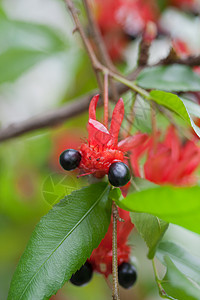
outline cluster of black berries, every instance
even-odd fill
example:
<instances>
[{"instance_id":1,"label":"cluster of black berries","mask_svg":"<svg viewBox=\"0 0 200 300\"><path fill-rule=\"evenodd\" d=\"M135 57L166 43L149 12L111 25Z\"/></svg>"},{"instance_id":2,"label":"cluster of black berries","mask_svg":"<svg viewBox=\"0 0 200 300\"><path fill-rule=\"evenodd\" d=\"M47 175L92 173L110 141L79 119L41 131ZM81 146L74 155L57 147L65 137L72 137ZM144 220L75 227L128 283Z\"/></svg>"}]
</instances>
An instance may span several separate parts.
<instances>
[{"instance_id":1,"label":"cluster of black berries","mask_svg":"<svg viewBox=\"0 0 200 300\"><path fill-rule=\"evenodd\" d=\"M129 168L128 167L125 163L121 162L116 162L111 164L110 169L109 167L108 177L110 184L116 187L120 187L126 185L129 181L131 177ZM60 156L60 164L62 168L68 171L70 171L76 169L79 165L81 161L81 155L79 151L72 149L68 149L63 152Z\"/></svg>"},{"instance_id":2,"label":"cluster of black berries","mask_svg":"<svg viewBox=\"0 0 200 300\"><path fill-rule=\"evenodd\" d=\"M119 283L123 288L128 289L132 287L136 281L137 277L137 273L135 268L132 264L125 262L123 262L120 266L119 264L118 273L118 277ZM73 284L77 286L83 286L89 282L92 279L93 273L92 265L87 261L71 278L70 281Z\"/></svg>"}]
</instances>

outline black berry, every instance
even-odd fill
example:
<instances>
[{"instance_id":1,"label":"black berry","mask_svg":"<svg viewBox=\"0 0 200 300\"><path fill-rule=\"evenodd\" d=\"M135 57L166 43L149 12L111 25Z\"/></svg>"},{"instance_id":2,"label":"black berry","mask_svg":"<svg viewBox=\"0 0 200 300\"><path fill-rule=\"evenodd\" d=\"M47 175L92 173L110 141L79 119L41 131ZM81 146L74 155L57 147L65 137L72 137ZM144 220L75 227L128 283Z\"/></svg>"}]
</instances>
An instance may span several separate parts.
<instances>
[{"instance_id":1,"label":"black berry","mask_svg":"<svg viewBox=\"0 0 200 300\"><path fill-rule=\"evenodd\" d=\"M113 186L118 187L126 185L129 181L131 177L130 172L130 171L127 165L122 162L116 162L112 164L111 165L109 169L108 176L109 181Z\"/></svg>"},{"instance_id":2,"label":"black berry","mask_svg":"<svg viewBox=\"0 0 200 300\"><path fill-rule=\"evenodd\" d=\"M125 262L124 262L119 266L118 271L118 277L119 283L123 288L128 289L132 287L136 281L137 279L137 273L135 268L132 264Z\"/></svg>"},{"instance_id":3,"label":"black berry","mask_svg":"<svg viewBox=\"0 0 200 300\"><path fill-rule=\"evenodd\" d=\"M87 262L74 274L73 274L70 280L71 283L77 286L82 286L87 284L92 279L93 271L91 264L88 262Z\"/></svg>"},{"instance_id":4,"label":"black berry","mask_svg":"<svg viewBox=\"0 0 200 300\"><path fill-rule=\"evenodd\" d=\"M60 164L64 170L70 171L73 170L79 166L81 159L81 154L76 150L72 149L68 149L63 152L62 153L60 156Z\"/></svg>"}]
</instances>

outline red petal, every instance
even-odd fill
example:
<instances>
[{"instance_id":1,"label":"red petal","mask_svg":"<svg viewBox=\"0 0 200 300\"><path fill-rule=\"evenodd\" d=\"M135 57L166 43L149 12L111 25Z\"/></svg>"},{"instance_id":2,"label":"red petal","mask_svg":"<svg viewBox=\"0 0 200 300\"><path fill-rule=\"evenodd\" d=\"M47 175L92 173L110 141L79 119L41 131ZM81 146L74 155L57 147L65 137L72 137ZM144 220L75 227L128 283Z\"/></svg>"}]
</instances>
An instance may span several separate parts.
<instances>
[{"instance_id":1,"label":"red petal","mask_svg":"<svg viewBox=\"0 0 200 300\"><path fill-rule=\"evenodd\" d=\"M115 146L116 145L118 141L118 137L121 125L123 120L124 114L124 105L123 100L124 99L120 98L115 107L113 111L112 120L111 119L110 133L113 138L113 142Z\"/></svg>"},{"instance_id":2,"label":"red petal","mask_svg":"<svg viewBox=\"0 0 200 300\"><path fill-rule=\"evenodd\" d=\"M94 96L91 101L89 107L89 119L93 119L96 120L96 108L99 97L99 94L98 94Z\"/></svg>"},{"instance_id":3,"label":"red petal","mask_svg":"<svg viewBox=\"0 0 200 300\"><path fill-rule=\"evenodd\" d=\"M111 138L110 134L105 126L101 123L95 120L91 119L89 119L88 126L89 140L89 144L95 146L99 145L101 149L103 147L101 146L107 145Z\"/></svg>"},{"instance_id":4,"label":"red petal","mask_svg":"<svg viewBox=\"0 0 200 300\"><path fill-rule=\"evenodd\" d=\"M118 149L124 152L127 151L128 151L141 144L142 143L143 143L148 139L148 135L146 134L139 133L139 134L133 136L127 137L127 138L123 140L118 143Z\"/></svg>"},{"instance_id":5,"label":"red petal","mask_svg":"<svg viewBox=\"0 0 200 300\"><path fill-rule=\"evenodd\" d=\"M181 152L181 143L174 127L172 126L170 126L167 131L167 133L165 139L164 144L171 149L172 152L171 157L174 161L178 160Z\"/></svg>"}]
</instances>

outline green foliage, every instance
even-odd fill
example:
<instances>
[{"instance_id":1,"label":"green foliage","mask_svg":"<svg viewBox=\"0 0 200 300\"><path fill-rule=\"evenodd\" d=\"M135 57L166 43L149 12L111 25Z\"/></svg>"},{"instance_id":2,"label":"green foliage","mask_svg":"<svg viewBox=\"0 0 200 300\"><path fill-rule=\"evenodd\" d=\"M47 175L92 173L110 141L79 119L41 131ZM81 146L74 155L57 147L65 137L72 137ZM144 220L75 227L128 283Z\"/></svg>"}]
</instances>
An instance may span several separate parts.
<instances>
[{"instance_id":1,"label":"green foliage","mask_svg":"<svg viewBox=\"0 0 200 300\"><path fill-rule=\"evenodd\" d=\"M46 58L46 54L40 51L35 50L21 49L11 49L0 54L0 68L5 71L0 73L0 84L5 82L7 81L11 81L16 79L24 72L33 66L37 63L45 58Z\"/></svg>"},{"instance_id":2,"label":"green foliage","mask_svg":"<svg viewBox=\"0 0 200 300\"><path fill-rule=\"evenodd\" d=\"M110 187L105 183L98 183L73 192L62 200L50 210L48 214L44 216L36 227L16 270L11 285L9 293L8 300L37 299L48 299L60 289L66 281L70 279L71 275L77 271L91 254L93 249L97 247L107 230L110 222L111 210L111 206L112 202L108 200Z\"/></svg>"},{"instance_id":3,"label":"green foliage","mask_svg":"<svg viewBox=\"0 0 200 300\"><path fill-rule=\"evenodd\" d=\"M200 76L195 73L190 67L183 65L174 65L166 66L159 66L147 68L142 71L137 78L136 82L140 86L147 89L158 89L166 91L178 91L176 92L185 91L200 91Z\"/></svg>"},{"instance_id":4,"label":"green foliage","mask_svg":"<svg viewBox=\"0 0 200 300\"><path fill-rule=\"evenodd\" d=\"M200 118L200 106L196 103L192 101L185 98L181 97L181 99L183 102L187 110L190 114L195 116L196 117Z\"/></svg>"},{"instance_id":5,"label":"green foliage","mask_svg":"<svg viewBox=\"0 0 200 300\"><path fill-rule=\"evenodd\" d=\"M190 252L179 245L175 243L168 241L164 241L159 244L156 254L156 257L165 265L167 265L165 259L166 256L168 256L177 268L186 276L190 278L200 285L200 257L198 257L190 253Z\"/></svg>"},{"instance_id":6,"label":"green foliage","mask_svg":"<svg viewBox=\"0 0 200 300\"><path fill-rule=\"evenodd\" d=\"M150 95L153 100L160 105L162 105L175 112L176 113L183 119L192 126L192 127L198 136L200 137L200 128L197 126L196 126L189 113L183 101L176 95L169 93L161 91L156 91L156 90L150 92Z\"/></svg>"},{"instance_id":7,"label":"green foliage","mask_svg":"<svg viewBox=\"0 0 200 300\"><path fill-rule=\"evenodd\" d=\"M167 223L152 215L144 213L131 213L131 219L137 230L142 237L146 243L149 249L148 258L151 259L154 257L156 250L157 247L164 234L168 227L168 223Z\"/></svg>"},{"instance_id":8,"label":"green foliage","mask_svg":"<svg viewBox=\"0 0 200 300\"><path fill-rule=\"evenodd\" d=\"M125 198L116 202L122 208L129 211L149 213L154 215L163 220L169 223L177 224L190 230L200 234L199 219L200 221L200 203L199 199L200 187L181 188L177 188L165 186L166 187L159 187L147 189L139 192L130 194Z\"/></svg>"},{"instance_id":9,"label":"green foliage","mask_svg":"<svg viewBox=\"0 0 200 300\"><path fill-rule=\"evenodd\" d=\"M169 296L166 298L170 299L187 300L199 300L200 290L200 286L199 286L194 282L187 277L177 269L175 265L169 257L165 257L165 261L167 266L167 271L164 277L160 283L165 292Z\"/></svg>"},{"instance_id":10,"label":"green foliage","mask_svg":"<svg viewBox=\"0 0 200 300\"><path fill-rule=\"evenodd\" d=\"M49 57L64 51L67 49L67 44L65 40L61 37L61 33L57 31L50 27L43 25L12 20L2 13L0 16L0 69L4 71L0 74L0 84L6 82L15 80L26 71L32 67L36 64Z\"/></svg>"}]
</instances>

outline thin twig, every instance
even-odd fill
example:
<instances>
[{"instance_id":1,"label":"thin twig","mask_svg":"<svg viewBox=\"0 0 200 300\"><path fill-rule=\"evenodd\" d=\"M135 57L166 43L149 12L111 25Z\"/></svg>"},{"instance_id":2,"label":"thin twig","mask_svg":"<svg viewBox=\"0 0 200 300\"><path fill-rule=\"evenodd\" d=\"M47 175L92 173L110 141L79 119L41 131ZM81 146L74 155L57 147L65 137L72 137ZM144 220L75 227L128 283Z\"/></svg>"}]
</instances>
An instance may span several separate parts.
<instances>
[{"instance_id":1,"label":"thin twig","mask_svg":"<svg viewBox=\"0 0 200 300\"><path fill-rule=\"evenodd\" d=\"M83 42L86 50L90 59L96 76L99 87L100 90L103 91L103 87L100 74L99 71L99 63L93 50L91 45L88 40L81 24L79 20L78 14L76 9L72 1L70 0L65 0L65 2L69 10L70 11L76 26L76 31L78 31L79 32Z\"/></svg>"},{"instance_id":2,"label":"thin twig","mask_svg":"<svg viewBox=\"0 0 200 300\"><path fill-rule=\"evenodd\" d=\"M85 95L79 99L75 100L64 105L63 106L48 112L39 115L30 119L20 122L12 124L7 127L0 130L0 142L8 140L22 135L29 132L40 129L45 128L51 127L62 123L62 122L66 121L71 118L79 115L82 113L87 111L89 106L90 101L93 96L99 92L96 90L89 95ZM120 83L115 84L120 95L124 93L130 88L125 85ZM137 76L137 72L133 72L129 77L130 80L134 80ZM111 90L109 90L109 99L115 101ZM103 101L99 101L99 105L103 105Z\"/></svg>"},{"instance_id":3,"label":"thin twig","mask_svg":"<svg viewBox=\"0 0 200 300\"><path fill-rule=\"evenodd\" d=\"M86 95L80 99L66 104L61 107L58 108L48 112L29 119L24 121L12 124L5 128L0 130L0 142L16 137L28 132L48 127L51 127L55 125L60 124L64 121L68 119L78 115L86 111L87 110L92 96L90 95Z\"/></svg>"},{"instance_id":4,"label":"thin twig","mask_svg":"<svg viewBox=\"0 0 200 300\"><path fill-rule=\"evenodd\" d=\"M104 42L100 31L95 20L94 16L91 11L90 5L88 0L83 0L85 7L91 31L94 39L95 44L99 53L100 58L102 63L114 72L117 72L117 70L113 64L109 56Z\"/></svg>"},{"instance_id":5,"label":"thin twig","mask_svg":"<svg viewBox=\"0 0 200 300\"><path fill-rule=\"evenodd\" d=\"M107 72L104 76L104 124L107 129L108 126L108 76Z\"/></svg>"},{"instance_id":6,"label":"thin twig","mask_svg":"<svg viewBox=\"0 0 200 300\"><path fill-rule=\"evenodd\" d=\"M117 249L117 228L118 210L116 205L114 201L113 204L112 209L113 221L113 225L112 244L112 267L113 285L113 290L112 292L113 300L120 300L119 296L119 292L118 275L118 268Z\"/></svg>"},{"instance_id":7,"label":"thin twig","mask_svg":"<svg viewBox=\"0 0 200 300\"><path fill-rule=\"evenodd\" d=\"M157 65L165 65L176 64L185 65L193 67L198 66L200 65L200 55L196 56L190 56L186 58L179 58L174 56L174 57L169 58L161 60Z\"/></svg>"},{"instance_id":8,"label":"thin twig","mask_svg":"<svg viewBox=\"0 0 200 300\"><path fill-rule=\"evenodd\" d=\"M104 74L108 72L109 76L118 81L126 85L143 96L143 97L148 99L150 98L149 93L145 90L139 87L134 83L133 83L122 76L114 72L100 63L97 58L89 41L80 22L77 12L76 8L71 0L65 0L66 3L69 10L70 11L73 18L78 31L79 31L80 35L85 46L85 48L91 61L93 68L96 72L100 69Z\"/></svg>"},{"instance_id":9,"label":"thin twig","mask_svg":"<svg viewBox=\"0 0 200 300\"><path fill-rule=\"evenodd\" d=\"M118 71L113 64L111 60L106 47L100 31L93 14L91 10L90 4L88 0L83 0L85 7L89 23L92 34L100 59L101 63L102 63L113 72L118 73ZM118 93L115 85L112 79L110 77L110 84L113 95L113 96L115 99L116 102L119 97L119 95Z\"/></svg>"}]
</instances>

